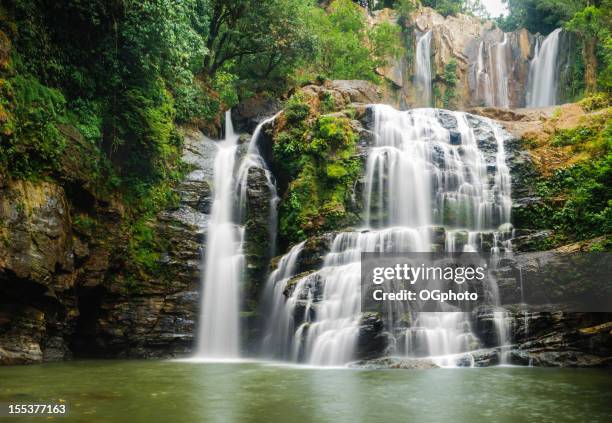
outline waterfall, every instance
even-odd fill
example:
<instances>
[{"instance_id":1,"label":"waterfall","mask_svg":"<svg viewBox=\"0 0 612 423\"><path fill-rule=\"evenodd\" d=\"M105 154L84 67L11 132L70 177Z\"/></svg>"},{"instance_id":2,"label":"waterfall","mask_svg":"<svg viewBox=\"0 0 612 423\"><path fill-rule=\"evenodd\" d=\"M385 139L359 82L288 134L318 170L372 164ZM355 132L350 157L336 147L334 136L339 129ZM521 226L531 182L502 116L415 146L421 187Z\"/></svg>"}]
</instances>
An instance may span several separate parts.
<instances>
[{"instance_id":1,"label":"waterfall","mask_svg":"<svg viewBox=\"0 0 612 423\"><path fill-rule=\"evenodd\" d=\"M493 105L493 90L490 77L485 66L485 44L484 40L481 40L478 51L476 73L476 97L482 101L487 106Z\"/></svg>"},{"instance_id":2,"label":"waterfall","mask_svg":"<svg viewBox=\"0 0 612 423\"><path fill-rule=\"evenodd\" d=\"M512 56L510 51L511 46L508 41L506 33L502 33L502 37L501 41L492 43L481 40L479 45L475 71L476 75L476 86L475 93L478 100L482 102L485 106L492 106L510 108L508 66L508 58Z\"/></svg>"},{"instance_id":3,"label":"waterfall","mask_svg":"<svg viewBox=\"0 0 612 423\"><path fill-rule=\"evenodd\" d=\"M537 41L534 57L530 64L526 101L527 107L543 107L557 104L557 83L558 77L557 66L559 51L561 27L552 32L545 38L543 42Z\"/></svg>"},{"instance_id":4,"label":"waterfall","mask_svg":"<svg viewBox=\"0 0 612 423\"><path fill-rule=\"evenodd\" d=\"M432 101L432 89L431 66L431 49L432 31L430 30L425 33L418 35L416 44L415 71L414 81L415 89L415 95L417 99L417 103L422 106L429 107Z\"/></svg>"},{"instance_id":5,"label":"waterfall","mask_svg":"<svg viewBox=\"0 0 612 423\"><path fill-rule=\"evenodd\" d=\"M490 67L495 69L494 75L495 83L496 106L507 108L509 107L508 82L507 61L506 55L508 43L507 42L507 37L505 33L503 33L503 37L501 42L495 44L492 48L496 53L488 56L495 61Z\"/></svg>"},{"instance_id":6,"label":"waterfall","mask_svg":"<svg viewBox=\"0 0 612 423\"><path fill-rule=\"evenodd\" d=\"M269 275L264 292L264 309L271 310L270 318L267 319L267 323L265 331L266 336L263 345L263 355L274 358L278 357L281 358L291 355L290 336L294 329L293 324L293 319L289 318L292 314L294 304L289 301L285 301L284 292L287 283L291 277L295 275L298 258L305 244L305 240L291 248L288 254L284 255L280 260L275 270Z\"/></svg>"},{"instance_id":7,"label":"waterfall","mask_svg":"<svg viewBox=\"0 0 612 423\"><path fill-rule=\"evenodd\" d=\"M238 135L234 133L231 117L231 111L225 113L225 139L217 144L219 149L215 158L214 169L214 196L206 243L206 251L202 284L201 306L197 353L197 357L218 359L237 358L240 354L240 293L245 267L245 258L243 252L245 237L244 223L246 218L248 180L251 168L263 169L271 199L269 225L271 243L269 252L274 255L276 232L276 207L279 200L272 175L260 153L259 140L264 126L272 122L277 116L262 121L255 130L235 176L236 160L238 154Z\"/></svg>"},{"instance_id":8,"label":"waterfall","mask_svg":"<svg viewBox=\"0 0 612 423\"><path fill-rule=\"evenodd\" d=\"M294 247L280 262L279 268L269 282L269 293L277 302L272 320L282 328L276 332L268 331L268 336L284 346L282 358L318 365L342 365L354 359L362 323L360 312L360 252L424 252L442 249L449 251L482 251L485 238L492 253L501 254L511 248L507 241L510 215L510 176L506 161L502 130L492 121L464 113L430 109L416 109L403 113L383 104L373 106L375 142L367 153L364 194L364 227L359 230L338 233L335 237L321 269L297 277L289 270L303 244ZM480 347L479 340L472 332L469 313L460 312L416 313L408 329L394 322L386 329L393 339L391 353L413 356L429 356L442 366L456 366L456 355ZM500 345L507 344L506 315L495 309L493 317ZM498 298L497 286L490 286L488 291L494 306ZM475 127L486 132L487 145L475 135ZM441 246L435 240L441 229L444 234Z\"/></svg>"},{"instance_id":9,"label":"waterfall","mask_svg":"<svg viewBox=\"0 0 612 423\"><path fill-rule=\"evenodd\" d=\"M208 229L202 283L201 308L198 341L197 356L207 358L234 358L239 356L239 332L240 288L244 266L244 257L241 251L245 232L234 221L234 183L233 172L236 158L238 137L234 132L231 119L231 113L227 111L225 117L225 139L217 144L219 149L215 158L214 169L214 196Z\"/></svg>"},{"instance_id":10,"label":"waterfall","mask_svg":"<svg viewBox=\"0 0 612 423\"><path fill-rule=\"evenodd\" d=\"M247 194L249 171L253 168L258 168L263 170L265 175L267 188L271 195L270 204L270 213L268 221L268 229L271 242L270 245L270 256L274 255L276 251L277 217L277 206L280 201L273 176L261 154L259 146L259 141L261 133L264 127L275 121L280 112L275 115L260 122L257 126L254 131L247 149L246 155L243 159L237 173L237 191L239 194L239 218L242 223L246 218L246 212Z\"/></svg>"}]
</instances>

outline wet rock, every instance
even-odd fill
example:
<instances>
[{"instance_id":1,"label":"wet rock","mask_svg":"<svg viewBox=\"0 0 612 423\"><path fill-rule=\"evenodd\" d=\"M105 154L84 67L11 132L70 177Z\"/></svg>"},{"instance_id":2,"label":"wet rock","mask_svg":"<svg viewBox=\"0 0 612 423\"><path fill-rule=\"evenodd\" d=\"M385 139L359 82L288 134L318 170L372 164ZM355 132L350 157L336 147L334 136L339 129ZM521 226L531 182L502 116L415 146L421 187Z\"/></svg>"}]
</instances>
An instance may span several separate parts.
<instances>
[{"instance_id":1,"label":"wet rock","mask_svg":"<svg viewBox=\"0 0 612 423\"><path fill-rule=\"evenodd\" d=\"M274 248L274 238L270 231L271 224L270 220L272 194L268 185L264 169L253 167L248 171L246 193L246 206L245 215L247 219L245 223L245 249L246 268L244 292L247 310L254 310L260 294L261 285L265 279L268 268L268 264Z\"/></svg>"},{"instance_id":2,"label":"wet rock","mask_svg":"<svg viewBox=\"0 0 612 423\"><path fill-rule=\"evenodd\" d=\"M430 232L431 236L432 248L436 251L444 251L444 248L446 240L446 236L447 236L445 228L441 226L436 226L431 228Z\"/></svg>"},{"instance_id":3,"label":"wet rock","mask_svg":"<svg viewBox=\"0 0 612 423\"><path fill-rule=\"evenodd\" d=\"M496 307L482 305L472 312L473 324L476 334L484 347L489 348L497 346L505 342L509 339L501 340L499 336L497 316L493 313L497 312L506 318L506 323L510 322L511 318L503 314L505 309Z\"/></svg>"},{"instance_id":4,"label":"wet rock","mask_svg":"<svg viewBox=\"0 0 612 423\"><path fill-rule=\"evenodd\" d=\"M488 349L481 349L462 354L457 359L457 367L487 367L500 364L501 350L500 348L492 348Z\"/></svg>"},{"instance_id":5,"label":"wet rock","mask_svg":"<svg viewBox=\"0 0 612 423\"><path fill-rule=\"evenodd\" d=\"M524 350L511 350L509 359L512 364L543 367L612 367L612 357L604 357L597 355L589 354L579 351L564 350L560 351Z\"/></svg>"},{"instance_id":6,"label":"wet rock","mask_svg":"<svg viewBox=\"0 0 612 423\"><path fill-rule=\"evenodd\" d=\"M361 359L369 359L379 357L384 354L388 346L388 339L384 331L384 323L379 313L366 312L362 314L360 321L359 334L357 339L356 352L356 356Z\"/></svg>"},{"instance_id":7,"label":"wet rock","mask_svg":"<svg viewBox=\"0 0 612 423\"><path fill-rule=\"evenodd\" d=\"M450 144L453 145L461 145L462 141L461 135L459 132L455 131L451 131L449 132L450 138Z\"/></svg>"},{"instance_id":8,"label":"wet rock","mask_svg":"<svg viewBox=\"0 0 612 423\"><path fill-rule=\"evenodd\" d=\"M441 126L450 131L457 131L457 121L455 116L449 111L442 109L437 109L436 113L439 123L440 121Z\"/></svg>"},{"instance_id":9,"label":"wet rock","mask_svg":"<svg viewBox=\"0 0 612 423\"><path fill-rule=\"evenodd\" d=\"M546 230L541 231L533 230L517 230L515 235L512 240L512 246L515 251L520 252L540 251L544 245L545 246L546 241L550 239L553 235L552 231Z\"/></svg>"},{"instance_id":10,"label":"wet rock","mask_svg":"<svg viewBox=\"0 0 612 423\"><path fill-rule=\"evenodd\" d=\"M57 268L70 272L74 265L74 257L72 249L72 235L68 204L63 189L57 185L46 182L35 183L24 181L11 182L4 188L0 197L0 218L3 242L0 242L0 272L12 272L17 278L30 279L48 287L52 285L51 277Z\"/></svg>"},{"instance_id":11,"label":"wet rock","mask_svg":"<svg viewBox=\"0 0 612 423\"><path fill-rule=\"evenodd\" d=\"M75 266L72 227L67 200L63 189L57 185L49 182L7 181L0 193L0 363L11 364L37 362L43 359L43 344L48 332L52 332L63 322L58 322L64 315L74 313L74 304L68 303L64 298L70 295L75 283ZM65 331L69 334L73 324L66 324Z\"/></svg>"},{"instance_id":12,"label":"wet rock","mask_svg":"<svg viewBox=\"0 0 612 423\"><path fill-rule=\"evenodd\" d=\"M321 235L309 238L305 244L302 252L298 258L297 265L298 272L302 272L319 268L323 263L326 254L331 250L331 246L336 234L334 233L326 233Z\"/></svg>"},{"instance_id":13,"label":"wet rock","mask_svg":"<svg viewBox=\"0 0 612 423\"><path fill-rule=\"evenodd\" d=\"M392 369L415 370L429 369L438 368L439 366L429 359L408 358L400 357L385 357L374 359L357 361L349 364L349 367L354 368L374 370Z\"/></svg>"},{"instance_id":14,"label":"wet rock","mask_svg":"<svg viewBox=\"0 0 612 423\"><path fill-rule=\"evenodd\" d=\"M282 107L282 103L277 99L263 94L259 94L241 102L237 106L232 109L232 121L237 132L244 132L253 133L257 125L265 119L274 115L280 111Z\"/></svg>"}]
</instances>

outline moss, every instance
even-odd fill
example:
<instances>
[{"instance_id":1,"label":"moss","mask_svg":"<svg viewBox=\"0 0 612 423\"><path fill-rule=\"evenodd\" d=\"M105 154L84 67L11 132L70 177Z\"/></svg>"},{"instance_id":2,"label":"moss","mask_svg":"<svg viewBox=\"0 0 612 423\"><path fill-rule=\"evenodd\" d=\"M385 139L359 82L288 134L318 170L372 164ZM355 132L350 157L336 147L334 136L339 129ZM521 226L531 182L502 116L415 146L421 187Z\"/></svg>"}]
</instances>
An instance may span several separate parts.
<instances>
[{"instance_id":1,"label":"moss","mask_svg":"<svg viewBox=\"0 0 612 423\"><path fill-rule=\"evenodd\" d=\"M129 229L128 253L132 262L148 271L154 272L158 269L159 256L158 249L158 241L156 235L151 226L151 222L145 218L141 218L132 224Z\"/></svg>"},{"instance_id":2,"label":"moss","mask_svg":"<svg viewBox=\"0 0 612 423\"><path fill-rule=\"evenodd\" d=\"M457 62L453 57L444 67L444 72L435 76L432 88L433 105L437 107L442 107L448 109L452 109L456 107L456 102L457 98L456 87L458 79L457 70Z\"/></svg>"},{"instance_id":3,"label":"moss","mask_svg":"<svg viewBox=\"0 0 612 423\"><path fill-rule=\"evenodd\" d=\"M579 107L564 106L556 109L554 120L553 133L543 138L537 138L532 141L536 145L536 149L531 151L541 164L539 168L543 176L530 182L541 201L518 208L513 211L513 224L522 228L551 230L551 236L542 240L538 248L551 248L570 242L579 241L612 234L612 152L612 121L609 108L585 115ZM571 128L568 122L577 122Z\"/></svg>"},{"instance_id":4,"label":"moss","mask_svg":"<svg viewBox=\"0 0 612 423\"><path fill-rule=\"evenodd\" d=\"M96 221L92 218L86 214L78 214L73 218L73 223L77 230L84 234L91 236L96 227Z\"/></svg>"},{"instance_id":5,"label":"moss","mask_svg":"<svg viewBox=\"0 0 612 423\"><path fill-rule=\"evenodd\" d=\"M58 129L58 125L66 122L66 101L60 92L42 85L37 79L18 75L8 79L2 80L0 86L1 93L0 112L4 117L0 122L0 134L2 145L0 152L0 164L4 170L14 176L25 178L58 171L60 166L60 159L66 144L65 138Z\"/></svg>"},{"instance_id":6,"label":"moss","mask_svg":"<svg viewBox=\"0 0 612 423\"><path fill-rule=\"evenodd\" d=\"M537 205L516 210L513 217L514 222L520 227L538 229L554 229L555 234L543 247L552 247L568 241L589 239L597 236L612 234L612 166L612 154L608 153L601 158L591 161L585 161L564 169L557 170L552 177L541 181L537 184L536 189L543 202Z\"/></svg>"},{"instance_id":7,"label":"moss","mask_svg":"<svg viewBox=\"0 0 612 423\"><path fill-rule=\"evenodd\" d=\"M354 219L350 212L351 190L360 174L362 167L361 161L355 157L357 138L347 118L330 115L319 115L315 113L309 121L299 120L296 125L291 125L289 118L281 130L276 134L274 147L275 161L280 167L282 178L287 180L280 208L280 237L286 242L291 243L322 232L350 224Z\"/></svg>"},{"instance_id":8,"label":"moss","mask_svg":"<svg viewBox=\"0 0 612 423\"><path fill-rule=\"evenodd\" d=\"M602 240L594 243L590 245L589 250L591 252L611 252L612 250L612 235L608 235Z\"/></svg>"}]
</instances>

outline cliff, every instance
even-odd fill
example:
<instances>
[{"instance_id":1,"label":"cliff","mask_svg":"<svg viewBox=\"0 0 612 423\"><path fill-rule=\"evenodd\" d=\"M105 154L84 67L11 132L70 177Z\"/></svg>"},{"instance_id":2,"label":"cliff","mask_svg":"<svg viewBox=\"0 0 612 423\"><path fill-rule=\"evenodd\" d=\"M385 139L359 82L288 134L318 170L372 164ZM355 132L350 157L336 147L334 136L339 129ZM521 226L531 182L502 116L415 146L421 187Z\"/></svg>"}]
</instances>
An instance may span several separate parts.
<instances>
[{"instance_id":1,"label":"cliff","mask_svg":"<svg viewBox=\"0 0 612 423\"><path fill-rule=\"evenodd\" d=\"M444 17L431 8L423 7L413 12L408 19L400 20L395 12L389 9L374 13L373 22L401 22L403 29L402 35L406 53L389 59L389 65L378 72L391 83L390 98L398 107L424 107L422 96L417 95L414 79L415 75L417 38L431 30L431 42L427 52L431 63L430 75L433 86L433 106L464 110L471 107L490 106L517 108L525 106L529 87L530 65L538 47L546 38L539 34L531 34L525 29L505 33L489 20L483 20L474 16L459 14ZM580 53L575 36L563 31L560 37L559 56L556 62L556 68L559 80L557 96L559 103L570 102L575 96L570 86L573 75L576 58Z\"/></svg>"}]
</instances>

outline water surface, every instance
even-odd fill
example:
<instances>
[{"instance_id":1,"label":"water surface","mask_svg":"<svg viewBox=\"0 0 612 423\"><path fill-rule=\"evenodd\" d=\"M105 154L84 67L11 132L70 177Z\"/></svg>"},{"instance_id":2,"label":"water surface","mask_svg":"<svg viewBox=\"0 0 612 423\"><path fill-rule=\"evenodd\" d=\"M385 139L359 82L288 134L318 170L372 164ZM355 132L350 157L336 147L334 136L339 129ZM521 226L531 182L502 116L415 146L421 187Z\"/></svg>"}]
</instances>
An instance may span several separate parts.
<instances>
[{"instance_id":1,"label":"water surface","mask_svg":"<svg viewBox=\"0 0 612 423\"><path fill-rule=\"evenodd\" d=\"M13 402L22 403L64 401L71 407L68 418L54 419L63 422L267 422L455 422L526 421L549 422L577 421L612 422L612 372L603 370L499 367L477 369L375 370L329 369L272 365L263 363L193 363L162 361L85 361L29 366L0 367L0 403ZM10 417L4 420L11 422L46 421L47 417L29 418Z\"/></svg>"}]
</instances>

